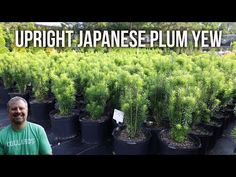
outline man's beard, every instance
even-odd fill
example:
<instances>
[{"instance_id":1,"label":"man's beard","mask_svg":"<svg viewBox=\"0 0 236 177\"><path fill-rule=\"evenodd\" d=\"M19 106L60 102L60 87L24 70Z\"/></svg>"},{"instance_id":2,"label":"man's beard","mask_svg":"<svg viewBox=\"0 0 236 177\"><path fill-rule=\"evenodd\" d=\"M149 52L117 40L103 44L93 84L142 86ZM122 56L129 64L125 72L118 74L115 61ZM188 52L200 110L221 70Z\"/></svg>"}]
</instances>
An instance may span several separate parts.
<instances>
[{"instance_id":1,"label":"man's beard","mask_svg":"<svg viewBox=\"0 0 236 177\"><path fill-rule=\"evenodd\" d=\"M25 122L25 118L21 116L17 115L18 116L13 116L12 118L12 122L17 125L20 125L24 123Z\"/></svg>"}]
</instances>

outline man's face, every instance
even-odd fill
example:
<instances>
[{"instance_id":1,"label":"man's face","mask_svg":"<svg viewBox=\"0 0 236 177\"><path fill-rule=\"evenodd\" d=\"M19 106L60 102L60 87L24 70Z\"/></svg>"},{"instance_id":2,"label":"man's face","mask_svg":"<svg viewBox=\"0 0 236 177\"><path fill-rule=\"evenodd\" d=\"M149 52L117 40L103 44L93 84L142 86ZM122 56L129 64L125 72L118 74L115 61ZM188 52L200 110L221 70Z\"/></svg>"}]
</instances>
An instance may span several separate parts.
<instances>
[{"instance_id":1,"label":"man's face","mask_svg":"<svg viewBox=\"0 0 236 177\"><path fill-rule=\"evenodd\" d=\"M17 124L15 125L20 125L24 123L26 121L28 114L28 110L26 105L24 101L20 100L19 100L17 101L16 101L10 104L9 111L8 110L8 115L12 123Z\"/></svg>"}]
</instances>

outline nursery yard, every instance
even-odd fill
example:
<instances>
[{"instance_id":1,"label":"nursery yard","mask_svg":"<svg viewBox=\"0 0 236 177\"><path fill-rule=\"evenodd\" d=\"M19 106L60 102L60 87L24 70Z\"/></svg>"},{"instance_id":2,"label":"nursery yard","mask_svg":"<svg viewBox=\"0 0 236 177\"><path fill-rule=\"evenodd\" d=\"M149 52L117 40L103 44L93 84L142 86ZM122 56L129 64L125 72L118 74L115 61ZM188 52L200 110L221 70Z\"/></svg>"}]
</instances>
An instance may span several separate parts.
<instances>
[{"instance_id":1,"label":"nursery yard","mask_svg":"<svg viewBox=\"0 0 236 177\"><path fill-rule=\"evenodd\" d=\"M189 55L172 52L165 54L158 50L143 49L138 50L132 49L115 49L107 53L90 51L85 53L65 52L60 53L56 52L48 53L41 51L35 53L27 52L11 52L0 55L1 102L2 106L11 98L19 95L27 100L29 107L29 120L44 126L55 154L114 154L124 154L128 155L147 154L233 154L234 144L233 140L230 136L235 120L236 86L236 71L235 52L220 57L214 50L208 53L198 52ZM111 120L114 109L120 110L125 114L123 124L118 124ZM7 116L2 107L1 126L8 124Z\"/></svg>"},{"instance_id":2,"label":"nursery yard","mask_svg":"<svg viewBox=\"0 0 236 177\"><path fill-rule=\"evenodd\" d=\"M56 155L113 155L112 150L112 146L110 141L104 144L98 145L91 145L83 143L82 143L80 138L78 137L62 142L57 141L54 136L50 129L50 127L49 126L46 130L51 146L52 144L53 154ZM236 121L229 125L229 126L224 132L221 138L218 139L213 149L207 154L205 155L234 155L234 151L235 145L234 141L230 134L234 126L235 128L236 126ZM0 128L2 128L10 123L8 121L6 109L4 105L0 105Z\"/></svg>"}]
</instances>

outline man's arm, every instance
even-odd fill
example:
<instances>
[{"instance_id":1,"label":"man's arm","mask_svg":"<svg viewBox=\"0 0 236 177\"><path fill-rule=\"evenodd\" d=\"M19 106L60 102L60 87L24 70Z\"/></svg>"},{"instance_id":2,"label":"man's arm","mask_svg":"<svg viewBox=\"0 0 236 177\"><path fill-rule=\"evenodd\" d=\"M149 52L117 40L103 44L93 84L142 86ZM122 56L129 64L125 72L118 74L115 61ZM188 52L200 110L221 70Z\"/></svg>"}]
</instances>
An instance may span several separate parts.
<instances>
[{"instance_id":1,"label":"man's arm","mask_svg":"<svg viewBox=\"0 0 236 177\"><path fill-rule=\"evenodd\" d=\"M4 147L2 137L2 130L1 132L2 128L0 128L0 155L5 155L4 151Z\"/></svg>"},{"instance_id":2,"label":"man's arm","mask_svg":"<svg viewBox=\"0 0 236 177\"><path fill-rule=\"evenodd\" d=\"M4 152L4 150L1 144L0 145L0 155L5 155Z\"/></svg>"},{"instance_id":3,"label":"man's arm","mask_svg":"<svg viewBox=\"0 0 236 177\"><path fill-rule=\"evenodd\" d=\"M39 133L39 155L52 155L52 149L46 134L45 130L41 127L40 126Z\"/></svg>"},{"instance_id":4,"label":"man's arm","mask_svg":"<svg viewBox=\"0 0 236 177\"><path fill-rule=\"evenodd\" d=\"M4 146L2 142L1 135L0 133L0 155L5 155L4 150Z\"/></svg>"}]
</instances>

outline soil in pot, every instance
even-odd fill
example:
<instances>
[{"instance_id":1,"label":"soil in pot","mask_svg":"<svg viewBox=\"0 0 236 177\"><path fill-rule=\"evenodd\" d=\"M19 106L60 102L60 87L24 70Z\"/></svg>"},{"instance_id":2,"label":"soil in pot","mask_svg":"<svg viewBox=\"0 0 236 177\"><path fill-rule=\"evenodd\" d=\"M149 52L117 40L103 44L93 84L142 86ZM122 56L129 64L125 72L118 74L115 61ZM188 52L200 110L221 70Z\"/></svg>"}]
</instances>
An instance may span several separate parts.
<instances>
[{"instance_id":1,"label":"soil in pot","mask_svg":"<svg viewBox=\"0 0 236 177\"><path fill-rule=\"evenodd\" d=\"M166 130L162 130L159 135L160 141L160 150L161 154L172 155L187 155L200 154L201 142L199 138L195 136L191 135L188 135L187 139L180 143L181 142L176 142L176 141L172 139L169 133L169 130L165 129Z\"/></svg>"},{"instance_id":2,"label":"soil in pot","mask_svg":"<svg viewBox=\"0 0 236 177\"><path fill-rule=\"evenodd\" d=\"M120 155L144 155L148 154L149 147L151 135L150 132L142 132L138 133L136 137L132 138L130 138L126 129L124 125L123 127L118 127L115 129L114 130L112 134L114 139L113 147L114 151L115 154Z\"/></svg>"}]
</instances>

